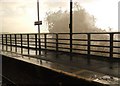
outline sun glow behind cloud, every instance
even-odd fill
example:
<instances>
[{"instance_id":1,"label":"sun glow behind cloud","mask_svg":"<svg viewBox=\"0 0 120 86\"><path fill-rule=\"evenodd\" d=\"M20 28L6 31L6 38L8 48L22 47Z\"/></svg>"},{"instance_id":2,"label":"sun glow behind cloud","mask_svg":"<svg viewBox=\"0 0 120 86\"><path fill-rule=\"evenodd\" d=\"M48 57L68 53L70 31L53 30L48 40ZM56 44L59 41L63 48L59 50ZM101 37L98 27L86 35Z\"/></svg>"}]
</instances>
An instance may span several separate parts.
<instances>
[{"instance_id":1,"label":"sun glow behind cloud","mask_svg":"<svg viewBox=\"0 0 120 86\"><path fill-rule=\"evenodd\" d=\"M37 14L36 1L38 0L8 0L1 0L0 3L1 7L0 8L2 8L0 12L0 18L2 21L2 28L4 32L37 32L37 26L34 26L34 21L37 21ZM108 27L109 27L113 28L113 31L117 31L118 29L118 1L120 0L73 0L75 3L75 1L80 2L81 6L82 4L83 8L85 8L87 12L94 16L96 19L96 26L102 29L106 29L108 32ZM61 8L62 9L69 9L69 4L68 0L40 0L40 20L44 21L43 22L43 25L41 27L41 32L45 32L48 31L47 28L45 21L44 22L45 15L47 11ZM55 3L56 2L58 3ZM62 3L59 3L60 2ZM2 14L4 15L1 15Z\"/></svg>"}]
</instances>

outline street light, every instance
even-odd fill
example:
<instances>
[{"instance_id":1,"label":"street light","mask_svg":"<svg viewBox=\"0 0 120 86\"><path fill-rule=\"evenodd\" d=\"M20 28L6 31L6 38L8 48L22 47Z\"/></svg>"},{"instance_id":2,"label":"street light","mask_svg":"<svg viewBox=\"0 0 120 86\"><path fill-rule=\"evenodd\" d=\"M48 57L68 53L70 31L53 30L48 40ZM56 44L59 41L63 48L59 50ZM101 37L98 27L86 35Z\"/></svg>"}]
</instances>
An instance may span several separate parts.
<instances>
[{"instance_id":1,"label":"street light","mask_svg":"<svg viewBox=\"0 0 120 86\"><path fill-rule=\"evenodd\" d=\"M40 19L39 16L39 0L37 0L37 11L38 15L37 13L38 18L38 21L36 21L35 20L34 25L38 25L38 34L39 36L38 35L39 45L39 55L41 55L41 46L40 33L40 25L42 25L42 21L39 20Z\"/></svg>"},{"instance_id":2,"label":"street light","mask_svg":"<svg viewBox=\"0 0 120 86\"><path fill-rule=\"evenodd\" d=\"M69 24L70 32L70 53L72 53L72 16L73 18L72 13L72 7L73 3L72 0L70 0L70 26Z\"/></svg>"}]
</instances>

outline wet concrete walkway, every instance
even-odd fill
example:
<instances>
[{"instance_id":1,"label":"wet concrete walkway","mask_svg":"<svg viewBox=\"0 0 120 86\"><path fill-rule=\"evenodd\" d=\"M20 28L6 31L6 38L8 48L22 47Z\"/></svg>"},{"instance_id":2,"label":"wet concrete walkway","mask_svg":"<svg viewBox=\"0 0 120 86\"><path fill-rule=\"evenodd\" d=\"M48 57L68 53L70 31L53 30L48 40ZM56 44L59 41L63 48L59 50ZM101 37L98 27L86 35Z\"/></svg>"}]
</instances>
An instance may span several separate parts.
<instances>
[{"instance_id":1,"label":"wet concrete walkway","mask_svg":"<svg viewBox=\"0 0 120 86\"><path fill-rule=\"evenodd\" d=\"M52 70L66 74L72 76L79 78L83 78L90 81L93 81L105 84L119 84L120 72L119 73L120 67L120 59L113 59L113 60L101 58L100 59L98 58L87 57L82 55L72 55L72 56L66 53L57 52L59 53L49 51L45 52L43 50L41 55L29 55L31 56L25 55L23 56L16 54L8 52L3 52L0 54L4 55L8 55L9 57L24 61L30 63L41 66L45 67Z\"/></svg>"}]
</instances>

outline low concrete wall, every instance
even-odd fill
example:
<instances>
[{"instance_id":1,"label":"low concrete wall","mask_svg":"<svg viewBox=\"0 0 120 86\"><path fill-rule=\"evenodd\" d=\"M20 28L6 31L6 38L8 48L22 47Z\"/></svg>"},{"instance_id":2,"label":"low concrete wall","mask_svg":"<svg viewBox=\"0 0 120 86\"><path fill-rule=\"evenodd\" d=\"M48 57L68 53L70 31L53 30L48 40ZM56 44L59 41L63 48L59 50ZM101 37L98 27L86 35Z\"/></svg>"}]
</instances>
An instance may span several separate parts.
<instances>
[{"instance_id":1,"label":"low concrete wall","mask_svg":"<svg viewBox=\"0 0 120 86\"><path fill-rule=\"evenodd\" d=\"M103 86L103 85L96 83L90 82L80 79L75 78L70 76L59 73L56 72L45 68L41 67L31 64L21 61L17 60L4 56L2 56L2 61L3 65L2 69L3 71L3 75L8 78L12 81L18 86L20 86L25 85L23 86L29 85L36 86L49 85L51 86L51 84L54 85L61 86L65 86L69 84L70 85L75 84L81 86Z\"/></svg>"}]
</instances>

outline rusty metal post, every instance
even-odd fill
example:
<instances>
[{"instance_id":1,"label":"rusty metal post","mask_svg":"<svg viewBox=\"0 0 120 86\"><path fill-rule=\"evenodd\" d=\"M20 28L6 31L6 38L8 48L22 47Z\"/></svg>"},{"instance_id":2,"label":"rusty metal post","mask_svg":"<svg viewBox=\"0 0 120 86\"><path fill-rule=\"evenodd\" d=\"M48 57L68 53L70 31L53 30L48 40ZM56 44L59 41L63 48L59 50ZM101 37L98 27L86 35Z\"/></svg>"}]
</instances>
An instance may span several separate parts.
<instances>
[{"instance_id":1,"label":"rusty metal post","mask_svg":"<svg viewBox=\"0 0 120 86\"><path fill-rule=\"evenodd\" d=\"M17 54L17 38L15 33L15 51Z\"/></svg>"},{"instance_id":2,"label":"rusty metal post","mask_svg":"<svg viewBox=\"0 0 120 86\"><path fill-rule=\"evenodd\" d=\"M110 33L110 58L113 58L113 38L114 34L112 33Z\"/></svg>"},{"instance_id":3,"label":"rusty metal post","mask_svg":"<svg viewBox=\"0 0 120 86\"><path fill-rule=\"evenodd\" d=\"M37 34L35 34L35 44L36 54L37 56L37 49L38 51L37 44Z\"/></svg>"},{"instance_id":4,"label":"rusty metal post","mask_svg":"<svg viewBox=\"0 0 120 86\"><path fill-rule=\"evenodd\" d=\"M56 34L56 50L58 53L58 34Z\"/></svg>"},{"instance_id":5,"label":"rusty metal post","mask_svg":"<svg viewBox=\"0 0 120 86\"><path fill-rule=\"evenodd\" d=\"M7 43L7 34L5 35L6 37L6 52L8 50Z\"/></svg>"},{"instance_id":6,"label":"rusty metal post","mask_svg":"<svg viewBox=\"0 0 120 86\"><path fill-rule=\"evenodd\" d=\"M89 66L91 62L90 59L90 52L91 48L90 50L91 41L90 43L91 39L91 34L89 32L87 35L88 40L87 38L88 42L87 40L88 43L86 44L88 44L87 49L87 63Z\"/></svg>"},{"instance_id":7,"label":"rusty metal post","mask_svg":"<svg viewBox=\"0 0 120 86\"><path fill-rule=\"evenodd\" d=\"M29 34L27 34L27 39L28 51L28 56L30 54L29 43Z\"/></svg>"},{"instance_id":8,"label":"rusty metal post","mask_svg":"<svg viewBox=\"0 0 120 86\"><path fill-rule=\"evenodd\" d=\"M10 33L10 49L12 53L12 38Z\"/></svg>"},{"instance_id":9,"label":"rusty metal post","mask_svg":"<svg viewBox=\"0 0 120 86\"><path fill-rule=\"evenodd\" d=\"M2 33L2 50L4 50L4 38Z\"/></svg>"},{"instance_id":10,"label":"rusty metal post","mask_svg":"<svg viewBox=\"0 0 120 86\"><path fill-rule=\"evenodd\" d=\"M22 34L20 34L21 38L21 55L23 55L23 46L22 42L23 42L22 38Z\"/></svg>"},{"instance_id":11,"label":"rusty metal post","mask_svg":"<svg viewBox=\"0 0 120 86\"><path fill-rule=\"evenodd\" d=\"M46 41L47 34L44 34L44 42L45 50L47 50L47 42L46 44L47 40Z\"/></svg>"}]
</instances>

